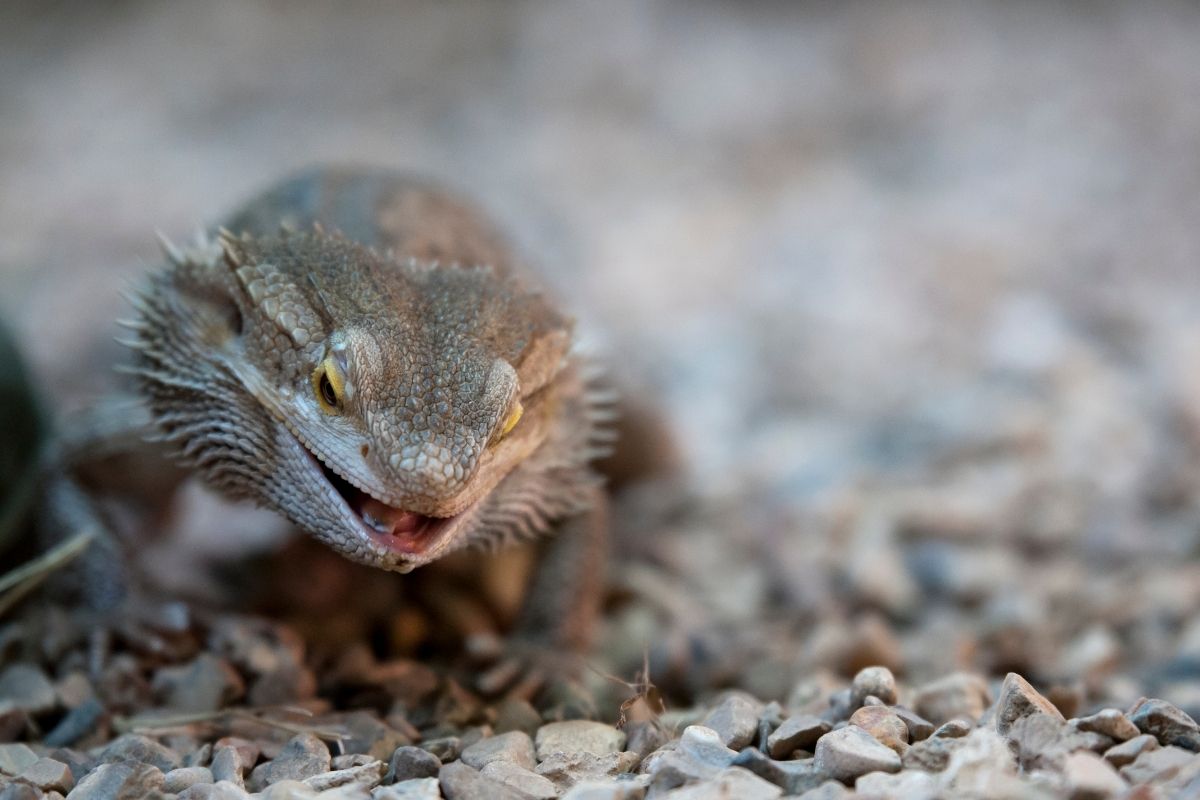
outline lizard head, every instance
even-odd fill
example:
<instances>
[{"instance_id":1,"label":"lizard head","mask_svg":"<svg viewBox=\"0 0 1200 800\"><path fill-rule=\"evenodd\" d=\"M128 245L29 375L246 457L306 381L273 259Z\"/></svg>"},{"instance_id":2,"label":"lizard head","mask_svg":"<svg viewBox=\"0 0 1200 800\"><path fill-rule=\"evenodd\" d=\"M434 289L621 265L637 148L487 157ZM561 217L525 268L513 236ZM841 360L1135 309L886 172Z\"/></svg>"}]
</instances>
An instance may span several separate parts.
<instances>
[{"instance_id":1,"label":"lizard head","mask_svg":"<svg viewBox=\"0 0 1200 800\"><path fill-rule=\"evenodd\" d=\"M172 262L136 301L142 318L135 325L136 370L160 431L210 483L230 494L251 498L272 507L353 560L405 572L467 542L486 515L488 496L548 438L561 396L559 380L571 341L571 324L536 292L487 267L431 264L393 258L317 229L265 238L226 234L193 250L167 249Z\"/></svg>"}]
</instances>

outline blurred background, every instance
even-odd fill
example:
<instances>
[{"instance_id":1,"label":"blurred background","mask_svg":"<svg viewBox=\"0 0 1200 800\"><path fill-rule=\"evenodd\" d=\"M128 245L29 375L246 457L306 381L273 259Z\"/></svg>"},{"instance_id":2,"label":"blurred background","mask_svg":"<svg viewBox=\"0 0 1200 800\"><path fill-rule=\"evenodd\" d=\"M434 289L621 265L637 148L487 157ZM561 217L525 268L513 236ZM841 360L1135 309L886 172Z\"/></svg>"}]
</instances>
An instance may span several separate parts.
<instances>
[{"instance_id":1,"label":"blurred background","mask_svg":"<svg viewBox=\"0 0 1200 800\"><path fill-rule=\"evenodd\" d=\"M157 260L156 229L180 240L285 173L321 161L397 166L447 183L485 207L566 298L630 387L659 405L674 427L687 473L677 499L627 498L620 535L637 546L616 578L631 598L611 612L601 649L618 669L651 640L656 665L698 685L742 685L776 698L817 667L841 674L882 661L914 680L961 668L993 673L1016 668L1071 697L1127 702L1157 690L1194 714L1200 706L1200 119L1200 9L1192 3L607 2L205 3L4 3L0 23L0 315L15 331L41 389L61 409L85 404L108 385L122 289Z\"/></svg>"}]
</instances>

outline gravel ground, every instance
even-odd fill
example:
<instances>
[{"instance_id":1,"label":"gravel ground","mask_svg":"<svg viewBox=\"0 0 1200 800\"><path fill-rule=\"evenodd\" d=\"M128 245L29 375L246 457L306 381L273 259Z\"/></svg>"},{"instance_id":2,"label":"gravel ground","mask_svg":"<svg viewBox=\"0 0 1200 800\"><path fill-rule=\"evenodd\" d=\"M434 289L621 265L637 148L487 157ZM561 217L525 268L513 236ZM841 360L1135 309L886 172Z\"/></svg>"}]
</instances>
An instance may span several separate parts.
<instances>
[{"instance_id":1,"label":"gravel ground","mask_svg":"<svg viewBox=\"0 0 1200 800\"><path fill-rule=\"evenodd\" d=\"M155 260L155 228L179 238L281 174L312 162L349 160L410 168L460 188L489 209L578 310L591 339L674 425L684 470L667 485L630 488L615 511L618 556L585 694L557 693L528 680L497 692L485 645L466 658L444 647L441 628L487 642L468 604L443 598L450 622L396 601L396 587L285 551L271 575L304 574L314 599L281 589L272 616L223 612L167 607L155 618L119 626L106 659L88 648L86 615L42 602L0 627L0 743L0 797L240 796L407 797L965 797L1200 797L1200 790L1200 351L1200 12L1191 4L616 2L606 3L410 3L402 9L318 4L4 4L0 16L0 302L47 396L66 411L104 391L122 285ZM265 547L278 525L190 491L172 544L230 558L233 540ZM164 545L155 567L182 586L200 569Z\"/></svg>"}]
</instances>

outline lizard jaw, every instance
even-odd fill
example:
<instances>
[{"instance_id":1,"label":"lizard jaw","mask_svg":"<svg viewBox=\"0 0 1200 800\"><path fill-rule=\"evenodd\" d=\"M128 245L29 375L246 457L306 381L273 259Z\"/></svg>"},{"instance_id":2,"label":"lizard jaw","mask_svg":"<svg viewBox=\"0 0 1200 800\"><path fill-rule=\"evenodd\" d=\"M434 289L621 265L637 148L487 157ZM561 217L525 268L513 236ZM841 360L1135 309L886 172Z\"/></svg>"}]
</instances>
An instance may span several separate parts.
<instances>
[{"instance_id":1,"label":"lizard jaw","mask_svg":"<svg viewBox=\"0 0 1200 800\"><path fill-rule=\"evenodd\" d=\"M289 432L289 436L315 472L319 474L329 488L330 499L341 506L342 516L355 525L364 538L394 557L399 556L403 563L391 568L406 571L436 558L449 542L458 525L471 509L465 509L457 514L445 517L433 517L390 506L348 482L304 445L303 440Z\"/></svg>"}]
</instances>

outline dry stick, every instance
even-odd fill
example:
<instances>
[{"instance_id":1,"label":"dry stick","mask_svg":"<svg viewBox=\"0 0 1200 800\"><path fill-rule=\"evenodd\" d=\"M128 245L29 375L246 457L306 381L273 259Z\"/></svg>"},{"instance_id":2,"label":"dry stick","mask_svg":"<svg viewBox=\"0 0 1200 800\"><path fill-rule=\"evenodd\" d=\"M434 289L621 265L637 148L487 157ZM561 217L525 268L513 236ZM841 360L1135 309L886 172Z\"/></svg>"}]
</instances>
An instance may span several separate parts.
<instances>
[{"instance_id":1,"label":"dry stick","mask_svg":"<svg viewBox=\"0 0 1200 800\"><path fill-rule=\"evenodd\" d=\"M0 617L3 615L40 584L52 573L69 563L81 554L94 539L98 533L94 527L88 527L71 538L31 561L14 569L0 577Z\"/></svg>"}]
</instances>

